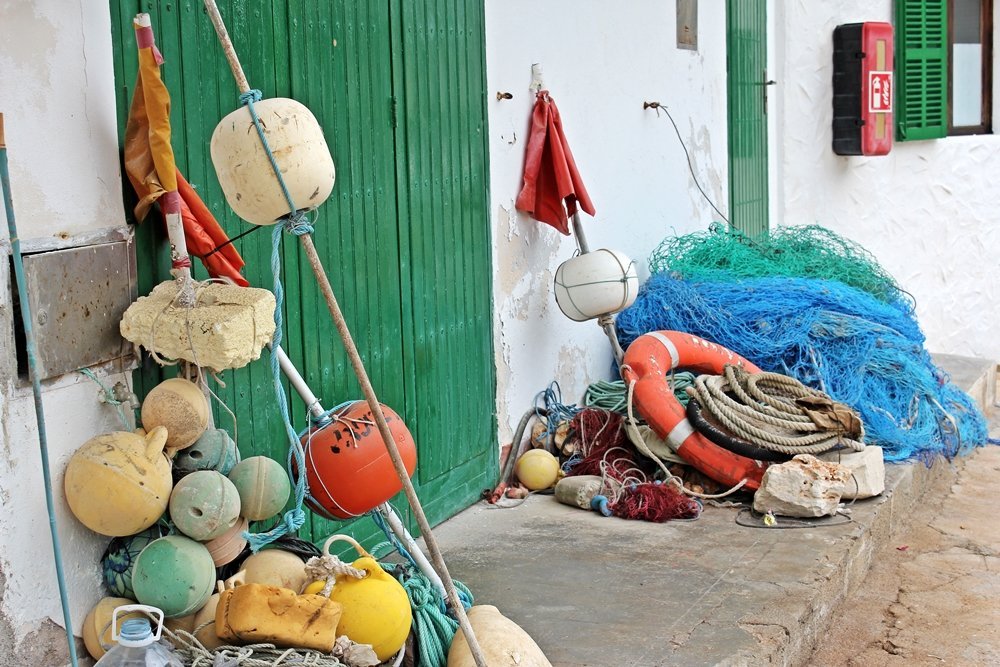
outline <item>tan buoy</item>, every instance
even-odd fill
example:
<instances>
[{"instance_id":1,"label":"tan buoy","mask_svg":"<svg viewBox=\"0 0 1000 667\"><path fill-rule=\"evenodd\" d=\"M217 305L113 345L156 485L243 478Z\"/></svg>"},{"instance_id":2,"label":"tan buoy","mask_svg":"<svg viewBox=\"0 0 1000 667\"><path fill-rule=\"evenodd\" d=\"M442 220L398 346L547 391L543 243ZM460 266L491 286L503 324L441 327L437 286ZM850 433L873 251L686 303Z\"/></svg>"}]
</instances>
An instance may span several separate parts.
<instances>
[{"instance_id":1,"label":"tan buoy","mask_svg":"<svg viewBox=\"0 0 1000 667\"><path fill-rule=\"evenodd\" d=\"M114 610L120 606L136 604L132 599L116 597L106 597L99 601L86 616L83 624L82 635L87 651L94 660L98 660L106 653L105 646L112 647L118 644L112 638L112 632L111 623ZM119 616L119 623L135 618L144 618L140 612L133 612Z\"/></svg>"},{"instance_id":2,"label":"tan buoy","mask_svg":"<svg viewBox=\"0 0 1000 667\"><path fill-rule=\"evenodd\" d=\"M257 225L271 225L291 212L254 125L248 108L243 106L229 114L218 124L211 138L210 151L219 182L229 205L240 218ZM334 163L321 127L310 110L295 100L284 98L269 98L254 103L254 108L293 202L299 210L312 210L324 202L332 191L335 178Z\"/></svg>"},{"instance_id":3,"label":"tan buoy","mask_svg":"<svg viewBox=\"0 0 1000 667\"><path fill-rule=\"evenodd\" d=\"M221 567L235 560L243 551L247 544L247 540L243 535L249 528L249 521L245 518L241 517L232 527L222 535L205 543L205 545L212 557L216 567Z\"/></svg>"},{"instance_id":4,"label":"tan buoy","mask_svg":"<svg viewBox=\"0 0 1000 667\"><path fill-rule=\"evenodd\" d=\"M166 445L168 452L182 449L191 445L206 431L209 421L209 405L205 396L197 385L183 378L172 378L162 382L152 389L143 402L141 408L141 419L143 427L148 431L158 426L166 427L168 435Z\"/></svg>"},{"instance_id":5,"label":"tan buoy","mask_svg":"<svg viewBox=\"0 0 1000 667\"><path fill-rule=\"evenodd\" d=\"M488 665L492 667L553 667L535 642L520 626L501 614L496 607L488 605L475 605L467 611L470 624ZM476 663L473 657L463 631L460 627L454 637L447 656L447 667L475 667Z\"/></svg>"},{"instance_id":6,"label":"tan buoy","mask_svg":"<svg viewBox=\"0 0 1000 667\"><path fill-rule=\"evenodd\" d=\"M307 582L304 563L301 558L293 553L279 549L265 549L248 557L241 566L242 579L241 583L249 584L254 583L290 589L296 593L301 592Z\"/></svg>"},{"instance_id":7,"label":"tan buoy","mask_svg":"<svg viewBox=\"0 0 1000 667\"><path fill-rule=\"evenodd\" d=\"M67 466L64 479L64 489L71 512L90 530L111 537L120 537L133 535L150 527L162 516L167 507L172 487L170 464L162 452L168 435L163 427L156 427L143 437L131 432L115 432L98 436L89 440L74 453Z\"/></svg>"},{"instance_id":8,"label":"tan buoy","mask_svg":"<svg viewBox=\"0 0 1000 667\"><path fill-rule=\"evenodd\" d=\"M194 629L194 636L207 650L212 651L226 643L216 635L215 621L217 609L219 604L220 596L224 589L223 581L218 581L216 592L211 596L206 604L195 614Z\"/></svg>"}]
</instances>

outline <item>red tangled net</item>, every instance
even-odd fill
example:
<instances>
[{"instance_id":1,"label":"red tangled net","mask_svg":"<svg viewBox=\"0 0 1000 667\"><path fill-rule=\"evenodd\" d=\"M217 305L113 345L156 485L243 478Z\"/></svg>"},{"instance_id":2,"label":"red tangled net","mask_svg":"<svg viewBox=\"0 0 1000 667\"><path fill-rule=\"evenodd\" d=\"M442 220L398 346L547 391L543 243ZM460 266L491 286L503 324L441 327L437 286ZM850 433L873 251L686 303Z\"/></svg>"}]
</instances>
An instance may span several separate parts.
<instances>
[{"instance_id":1,"label":"red tangled net","mask_svg":"<svg viewBox=\"0 0 1000 667\"><path fill-rule=\"evenodd\" d=\"M571 468L568 476L593 475L602 477L609 492L609 506L613 515L626 519L639 519L654 522L663 522L673 519L695 519L702 509L697 502L681 493L671 484L652 480L657 467L651 460L639 454L628 438L623 427L624 418L617 413L595 408L588 408L578 413L571 422L570 429L578 440L578 451L583 458Z\"/></svg>"}]
</instances>

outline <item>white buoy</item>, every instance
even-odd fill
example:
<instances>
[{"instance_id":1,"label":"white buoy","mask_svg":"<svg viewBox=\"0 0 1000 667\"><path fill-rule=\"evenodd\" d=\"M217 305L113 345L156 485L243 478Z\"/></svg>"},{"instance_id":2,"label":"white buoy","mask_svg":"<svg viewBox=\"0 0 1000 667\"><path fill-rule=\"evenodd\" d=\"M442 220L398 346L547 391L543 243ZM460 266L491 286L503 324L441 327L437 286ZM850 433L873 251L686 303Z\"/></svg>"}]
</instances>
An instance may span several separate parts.
<instances>
[{"instance_id":1,"label":"white buoy","mask_svg":"<svg viewBox=\"0 0 1000 667\"><path fill-rule=\"evenodd\" d=\"M289 206L256 130L248 108L243 106L229 114L217 125L211 140L210 152L219 181L228 203L240 218L257 225L271 225L290 213ZM328 198L334 186L335 170L333 159L318 121L309 109L295 100L284 98L269 98L254 103L254 108L293 202L299 210L314 210Z\"/></svg>"},{"instance_id":2,"label":"white buoy","mask_svg":"<svg viewBox=\"0 0 1000 667\"><path fill-rule=\"evenodd\" d=\"M622 253L606 249L600 249L571 258L557 268L554 281L555 298L560 309L567 317L575 321L583 321L618 312L631 305L637 296L638 280L634 262Z\"/></svg>"}]
</instances>

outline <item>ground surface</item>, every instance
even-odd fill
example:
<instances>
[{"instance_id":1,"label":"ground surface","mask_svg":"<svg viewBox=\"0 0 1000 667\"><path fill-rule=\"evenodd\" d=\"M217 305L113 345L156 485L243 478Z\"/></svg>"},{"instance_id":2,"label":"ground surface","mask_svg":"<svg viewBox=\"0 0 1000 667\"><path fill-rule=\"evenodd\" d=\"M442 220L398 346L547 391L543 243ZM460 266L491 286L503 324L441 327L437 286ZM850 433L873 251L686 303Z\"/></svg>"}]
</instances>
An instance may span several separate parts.
<instances>
[{"instance_id":1,"label":"ground surface","mask_svg":"<svg viewBox=\"0 0 1000 667\"><path fill-rule=\"evenodd\" d=\"M1000 447L992 446L980 449L969 458L946 497L925 497L909 528L883 548L861 588L836 612L832 627L808 664L819 666L875 667L905 665L1000 665L1000 519L996 494L1000 487Z\"/></svg>"}]
</instances>

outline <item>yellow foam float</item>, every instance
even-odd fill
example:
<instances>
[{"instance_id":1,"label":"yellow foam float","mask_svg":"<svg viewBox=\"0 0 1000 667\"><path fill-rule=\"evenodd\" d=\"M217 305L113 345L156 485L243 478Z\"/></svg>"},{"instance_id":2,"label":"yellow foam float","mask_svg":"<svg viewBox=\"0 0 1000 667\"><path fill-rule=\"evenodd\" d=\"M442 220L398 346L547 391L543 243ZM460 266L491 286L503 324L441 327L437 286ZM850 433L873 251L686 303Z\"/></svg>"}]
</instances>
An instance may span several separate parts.
<instances>
[{"instance_id":1,"label":"yellow foam float","mask_svg":"<svg viewBox=\"0 0 1000 667\"><path fill-rule=\"evenodd\" d=\"M515 473L522 484L531 491L540 490L549 488L556 482L559 471L559 463L557 458L549 452L543 449L531 449L524 454L515 462Z\"/></svg>"},{"instance_id":2,"label":"yellow foam float","mask_svg":"<svg viewBox=\"0 0 1000 667\"><path fill-rule=\"evenodd\" d=\"M182 378L171 378L160 383L150 391L141 406L141 420L143 427L148 431L158 426L166 427L168 435L166 445L166 450L175 451L187 447L196 442L206 430L208 425L210 408L207 400L201 389L194 383Z\"/></svg>"},{"instance_id":3,"label":"yellow foam float","mask_svg":"<svg viewBox=\"0 0 1000 667\"><path fill-rule=\"evenodd\" d=\"M64 489L71 511L88 528L100 534L112 537L120 537L133 535L150 527L163 515L168 503L172 485L170 463L163 454L168 433L162 426L152 429L145 437L129 432L115 432L91 438L74 453L67 466L64 479Z\"/></svg>"},{"instance_id":4,"label":"yellow foam float","mask_svg":"<svg viewBox=\"0 0 1000 667\"><path fill-rule=\"evenodd\" d=\"M412 612L406 592L398 581L382 569L378 562L353 539L344 535L333 535L324 544L324 553L329 555L330 544L338 540L350 542L361 556L352 563L353 568L363 570L368 574L361 580L348 575L338 575L329 598L342 606L342 613L336 635L345 635L354 642L361 644L370 644L379 659L384 662L397 653L403 645L410 630L412 621Z\"/></svg>"}]
</instances>

